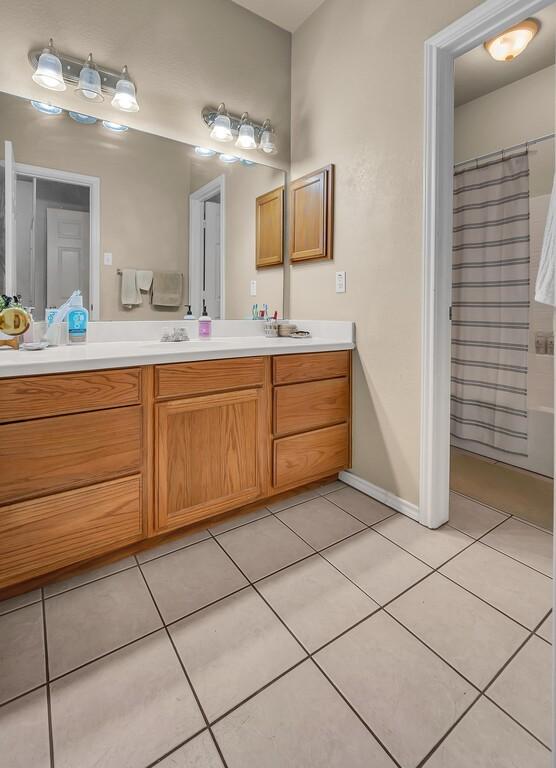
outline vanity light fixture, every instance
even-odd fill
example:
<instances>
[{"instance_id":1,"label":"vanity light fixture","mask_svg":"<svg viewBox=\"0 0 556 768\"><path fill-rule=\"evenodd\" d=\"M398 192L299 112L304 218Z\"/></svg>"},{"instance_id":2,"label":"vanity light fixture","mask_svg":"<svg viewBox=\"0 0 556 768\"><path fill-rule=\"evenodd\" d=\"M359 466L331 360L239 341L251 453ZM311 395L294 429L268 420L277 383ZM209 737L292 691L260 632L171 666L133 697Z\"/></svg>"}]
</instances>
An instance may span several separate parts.
<instances>
[{"instance_id":1,"label":"vanity light fixture","mask_svg":"<svg viewBox=\"0 0 556 768\"><path fill-rule=\"evenodd\" d=\"M261 123L251 120L246 111L239 116L228 113L224 104L222 102L218 107L208 106L204 107L201 114L204 123L210 131L211 138L219 141L230 142L237 136L235 145L242 149L256 149L258 145L261 150L268 154L275 154L277 150L275 139L275 134L269 119Z\"/></svg>"},{"instance_id":2,"label":"vanity light fixture","mask_svg":"<svg viewBox=\"0 0 556 768\"><path fill-rule=\"evenodd\" d=\"M248 121L248 113L246 112L242 114L238 133L238 137L235 143L235 146L245 149L256 149L257 145L255 138L254 126Z\"/></svg>"},{"instance_id":3,"label":"vanity light fixture","mask_svg":"<svg viewBox=\"0 0 556 768\"><path fill-rule=\"evenodd\" d=\"M135 112L139 111L139 106L136 97L136 91L134 83L130 80L126 64L122 69L121 77L117 82L115 94L111 102L112 106L124 112Z\"/></svg>"},{"instance_id":4,"label":"vanity light fixture","mask_svg":"<svg viewBox=\"0 0 556 768\"><path fill-rule=\"evenodd\" d=\"M217 113L213 121L210 137L215 140L222 142L229 142L233 140L233 136L231 128L231 122L230 118L226 112L225 103L221 103L218 108Z\"/></svg>"},{"instance_id":5,"label":"vanity light fixture","mask_svg":"<svg viewBox=\"0 0 556 768\"><path fill-rule=\"evenodd\" d=\"M240 160L240 164L248 167L251 166L255 165L255 161L249 160L250 159L241 158Z\"/></svg>"},{"instance_id":6,"label":"vanity light fixture","mask_svg":"<svg viewBox=\"0 0 556 768\"><path fill-rule=\"evenodd\" d=\"M198 156L206 158L211 157L212 157L216 154L216 150L199 146L196 146L194 151Z\"/></svg>"},{"instance_id":7,"label":"vanity light fixture","mask_svg":"<svg viewBox=\"0 0 556 768\"><path fill-rule=\"evenodd\" d=\"M81 113L73 111L69 111L68 113L71 119L72 119L79 124L88 125L96 124L97 120L95 117L91 116Z\"/></svg>"},{"instance_id":8,"label":"vanity light fixture","mask_svg":"<svg viewBox=\"0 0 556 768\"><path fill-rule=\"evenodd\" d=\"M120 133L128 131L128 126L110 121L104 120L102 122L103 127L113 132Z\"/></svg>"},{"instance_id":9,"label":"vanity light fixture","mask_svg":"<svg viewBox=\"0 0 556 768\"><path fill-rule=\"evenodd\" d=\"M100 75L93 60L92 53L89 53L87 60L83 66L80 73L79 80L76 92L90 102L102 102L104 99L101 88L101 80Z\"/></svg>"},{"instance_id":10,"label":"vanity light fixture","mask_svg":"<svg viewBox=\"0 0 556 768\"><path fill-rule=\"evenodd\" d=\"M43 102L35 100L31 100L30 102L34 109L43 114L52 115L59 115L63 112L62 108Z\"/></svg>"},{"instance_id":11,"label":"vanity light fixture","mask_svg":"<svg viewBox=\"0 0 556 768\"><path fill-rule=\"evenodd\" d=\"M266 154L276 154L277 148L275 141L275 135L270 120L266 119L264 122L262 128L259 148Z\"/></svg>"},{"instance_id":12,"label":"vanity light fixture","mask_svg":"<svg viewBox=\"0 0 556 768\"><path fill-rule=\"evenodd\" d=\"M239 159L237 156L230 154L223 153L219 155L220 162L221 161L226 164L231 164L235 163L239 161Z\"/></svg>"},{"instance_id":13,"label":"vanity light fixture","mask_svg":"<svg viewBox=\"0 0 556 768\"><path fill-rule=\"evenodd\" d=\"M62 73L62 63L54 47L52 38L50 38L48 47L44 48L38 58L37 66L32 78L35 83L47 89L57 91L64 91L66 88Z\"/></svg>"},{"instance_id":14,"label":"vanity light fixture","mask_svg":"<svg viewBox=\"0 0 556 768\"><path fill-rule=\"evenodd\" d=\"M485 42L484 46L492 58L497 61L511 61L521 54L536 35L540 28L539 22L533 18L528 18L505 31L500 35Z\"/></svg>"}]
</instances>

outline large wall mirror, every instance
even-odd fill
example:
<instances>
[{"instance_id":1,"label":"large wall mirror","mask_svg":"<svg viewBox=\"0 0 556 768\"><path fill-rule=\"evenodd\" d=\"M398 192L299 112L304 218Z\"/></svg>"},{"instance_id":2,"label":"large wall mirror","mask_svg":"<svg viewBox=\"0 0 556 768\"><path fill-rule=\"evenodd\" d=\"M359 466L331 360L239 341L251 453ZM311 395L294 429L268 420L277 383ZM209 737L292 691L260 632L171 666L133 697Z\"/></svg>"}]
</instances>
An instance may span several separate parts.
<instances>
[{"instance_id":1,"label":"large wall mirror","mask_svg":"<svg viewBox=\"0 0 556 768\"><path fill-rule=\"evenodd\" d=\"M27 100L0 92L0 152L4 153L0 173L0 292L18 293L24 306L35 306L35 319L42 320L47 307L60 305L76 287L82 291L92 319L108 320L180 319L189 304L197 317L205 300L209 314L216 319L251 318L254 304L283 316L283 265L278 263L277 248L283 248L283 219L277 218L278 207L273 205L271 217L261 218L260 200L277 199L285 183L285 172L261 164L233 159L233 145L222 150L232 155L201 156L193 146L135 130L114 130L117 126L74 113L47 114L38 110ZM261 267L260 251L262 242L272 256Z\"/></svg>"}]
</instances>

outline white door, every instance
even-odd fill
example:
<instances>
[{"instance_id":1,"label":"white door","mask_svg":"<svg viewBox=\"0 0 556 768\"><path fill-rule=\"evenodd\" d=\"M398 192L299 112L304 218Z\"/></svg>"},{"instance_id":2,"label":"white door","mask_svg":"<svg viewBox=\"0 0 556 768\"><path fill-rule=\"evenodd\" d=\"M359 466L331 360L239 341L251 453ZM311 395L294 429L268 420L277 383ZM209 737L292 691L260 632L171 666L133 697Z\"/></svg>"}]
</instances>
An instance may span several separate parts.
<instances>
[{"instance_id":1,"label":"white door","mask_svg":"<svg viewBox=\"0 0 556 768\"><path fill-rule=\"evenodd\" d=\"M203 280L203 298L205 299L209 316L214 319L221 319L221 260L220 227L220 203L210 202L205 202L204 229Z\"/></svg>"},{"instance_id":2,"label":"white door","mask_svg":"<svg viewBox=\"0 0 556 768\"><path fill-rule=\"evenodd\" d=\"M47 208L47 306L59 306L66 301L75 289L81 290L84 306L89 307L89 213L85 212Z\"/></svg>"},{"instance_id":3,"label":"white door","mask_svg":"<svg viewBox=\"0 0 556 768\"><path fill-rule=\"evenodd\" d=\"M5 235L3 264L0 265L1 292L11 296L16 294L16 219L16 175L15 160L12 143L5 140L4 145L4 235Z\"/></svg>"}]
</instances>

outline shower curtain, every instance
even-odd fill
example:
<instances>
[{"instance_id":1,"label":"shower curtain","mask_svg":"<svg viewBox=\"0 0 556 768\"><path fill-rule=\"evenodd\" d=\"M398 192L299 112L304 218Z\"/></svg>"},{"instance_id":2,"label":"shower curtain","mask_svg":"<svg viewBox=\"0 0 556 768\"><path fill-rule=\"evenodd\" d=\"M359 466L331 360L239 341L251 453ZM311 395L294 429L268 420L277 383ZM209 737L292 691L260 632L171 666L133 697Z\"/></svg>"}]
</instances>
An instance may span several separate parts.
<instances>
[{"instance_id":1,"label":"shower curtain","mask_svg":"<svg viewBox=\"0 0 556 768\"><path fill-rule=\"evenodd\" d=\"M493 447L513 454L527 455L527 367L529 320L529 157L525 153L454 174L454 222L452 296L451 432L454 437Z\"/></svg>"}]
</instances>

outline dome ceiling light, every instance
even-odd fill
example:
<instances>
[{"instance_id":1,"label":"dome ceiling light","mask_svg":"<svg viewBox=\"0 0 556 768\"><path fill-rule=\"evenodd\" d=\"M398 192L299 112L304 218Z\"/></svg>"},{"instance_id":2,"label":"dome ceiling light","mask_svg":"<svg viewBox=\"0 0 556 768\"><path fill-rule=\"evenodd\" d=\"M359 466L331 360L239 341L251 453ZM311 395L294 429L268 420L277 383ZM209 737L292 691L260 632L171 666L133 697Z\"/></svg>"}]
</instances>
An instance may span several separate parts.
<instances>
[{"instance_id":1,"label":"dome ceiling light","mask_svg":"<svg viewBox=\"0 0 556 768\"><path fill-rule=\"evenodd\" d=\"M492 58L497 61L502 61L506 62L511 61L522 53L537 34L540 28L540 24L536 19L528 18L505 31L496 37L485 42L484 46Z\"/></svg>"}]
</instances>

